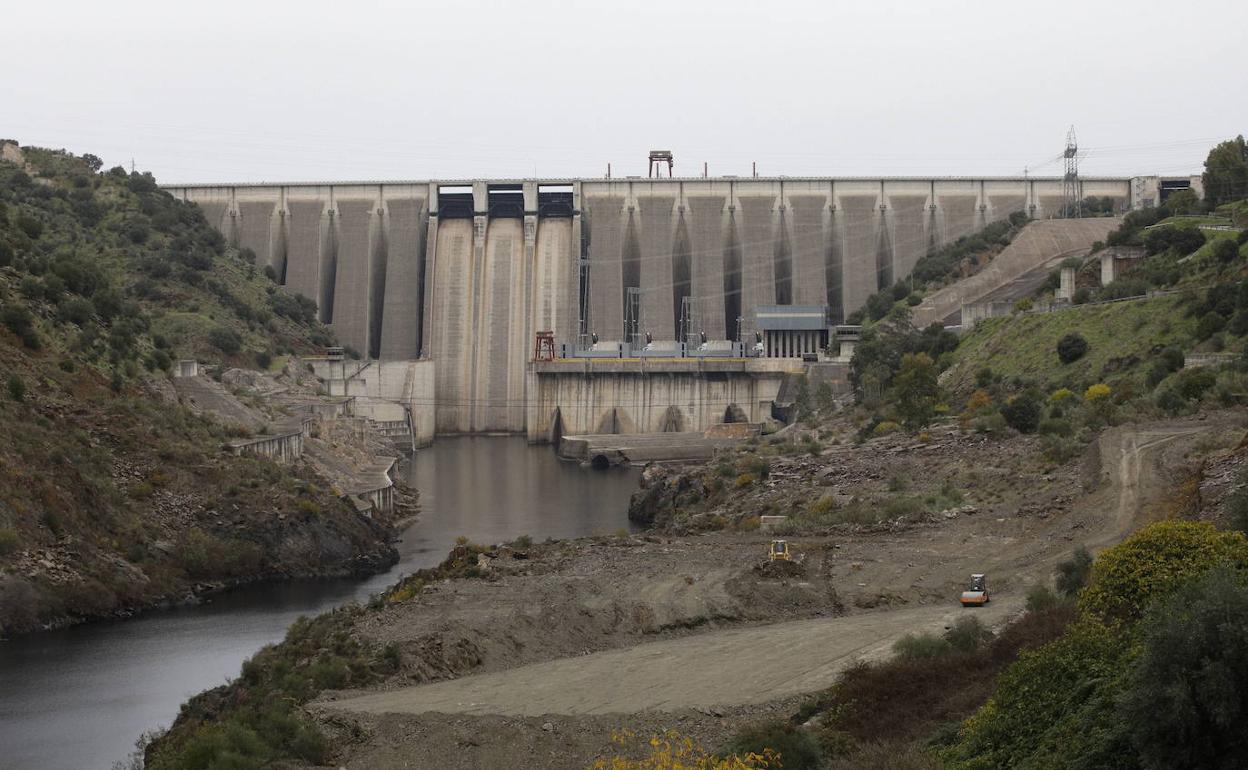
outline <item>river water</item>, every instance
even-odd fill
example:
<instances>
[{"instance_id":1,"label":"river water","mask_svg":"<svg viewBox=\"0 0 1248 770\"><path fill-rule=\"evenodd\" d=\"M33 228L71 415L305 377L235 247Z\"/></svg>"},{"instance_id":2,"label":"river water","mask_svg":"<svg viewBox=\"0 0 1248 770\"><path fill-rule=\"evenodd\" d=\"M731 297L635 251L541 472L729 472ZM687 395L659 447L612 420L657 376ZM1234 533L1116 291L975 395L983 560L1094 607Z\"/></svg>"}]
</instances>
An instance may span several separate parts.
<instances>
[{"instance_id":1,"label":"river water","mask_svg":"<svg viewBox=\"0 0 1248 770\"><path fill-rule=\"evenodd\" d=\"M461 437L439 439L403 469L409 483L420 491L422 509L417 522L404 533L397 566L369 579L301 581L250 587L227 593L199 606L149 613L130 620L97 623L0 642L0 767L6 770L106 768L127 755L141 732L170 724L183 700L238 674L241 663L263 645L280 640L289 624L300 615L317 613L351 600L364 600L410 571L439 563L460 534L482 543L502 542L526 534L538 540L611 533L627 527L627 500L637 486L638 471L624 468L594 471L559 461L549 447L530 446L520 437Z\"/></svg>"}]
</instances>

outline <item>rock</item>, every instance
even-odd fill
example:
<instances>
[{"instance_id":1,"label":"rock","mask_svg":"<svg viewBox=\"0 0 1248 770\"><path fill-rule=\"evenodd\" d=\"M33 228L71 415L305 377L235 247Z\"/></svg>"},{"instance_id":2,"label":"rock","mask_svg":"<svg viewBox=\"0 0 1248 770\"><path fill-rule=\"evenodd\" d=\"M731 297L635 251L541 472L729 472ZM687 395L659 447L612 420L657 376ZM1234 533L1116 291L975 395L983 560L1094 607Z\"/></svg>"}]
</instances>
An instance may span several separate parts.
<instances>
[{"instance_id":1,"label":"rock","mask_svg":"<svg viewBox=\"0 0 1248 770\"><path fill-rule=\"evenodd\" d=\"M549 732L553 731L554 727L551 722L546 722L541 725L541 729L544 731Z\"/></svg>"}]
</instances>

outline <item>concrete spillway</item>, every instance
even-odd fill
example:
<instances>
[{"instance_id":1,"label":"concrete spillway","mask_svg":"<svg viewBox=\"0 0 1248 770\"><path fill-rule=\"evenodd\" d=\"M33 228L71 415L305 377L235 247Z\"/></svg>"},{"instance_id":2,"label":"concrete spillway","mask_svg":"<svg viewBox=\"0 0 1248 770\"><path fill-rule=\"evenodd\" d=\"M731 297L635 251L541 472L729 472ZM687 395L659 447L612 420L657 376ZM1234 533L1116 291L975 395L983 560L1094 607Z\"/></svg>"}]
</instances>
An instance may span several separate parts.
<instances>
[{"instance_id":1,"label":"concrete spillway","mask_svg":"<svg viewBox=\"0 0 1248 770\"><path fill-rule=\"evenodd\" d=\"M535 381L528 376L536 331L552 331L560 344L593 332L605 341L650 333L657 341L704 333L711 339L748 338L755 329L754 308L776 304L826 304L836 322L863 306L870 294L906 276L923 254L1019 210L1041 220L1059 212L1062 179L1020 178L844 179L788 178L626 179L189 186L166 188L174 195L197 203L233 245L255 251L258 266L271 266L284 287L312 299L341 341L367 358L434 361L436 428L441 433L534 431ZM1081 179L1080 196L1110 197L1123 209L1141 204L1149 185L1136 178ZM647 429L660 430L689 404L647 404ZM612 385L630 388L628 399L653 390L641 378ZM682 422L701 425L714 413L701 409ZM668 388L672 398L706 403L680 388ZM611 400L600 382L591 392L604 404ZM561 397L581 391L566 385Z\"/></svg>"}]
</instances>

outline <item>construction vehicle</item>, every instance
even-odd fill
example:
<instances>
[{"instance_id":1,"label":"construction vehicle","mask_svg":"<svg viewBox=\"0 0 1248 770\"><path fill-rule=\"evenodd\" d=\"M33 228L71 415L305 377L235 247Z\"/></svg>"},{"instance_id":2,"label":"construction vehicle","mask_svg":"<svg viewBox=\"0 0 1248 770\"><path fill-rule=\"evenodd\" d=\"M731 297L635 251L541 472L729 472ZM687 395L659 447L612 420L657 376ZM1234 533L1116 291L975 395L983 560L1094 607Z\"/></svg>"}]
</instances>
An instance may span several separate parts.
<instances>
[{"instance_id":1,"label":"construction vehicle","mask_svg":"<svg viewBox=\"0 0 1248 770\"><path fill-rule=\"evenodd\" d=\"M779 560L788 561L792 559L791 553L788 542L784 540L772 540L769 549L769 561L775 561Z\"/></svg>"},{"instance_id":2,"label":"construction vehicle","mask_svg":"<svg viewBox=\"0 0 1248 770\"><path fill-rule=\"evenodd\" d=\"M980 606L987 604L990 600L990 595L986 583L986 578L985 574L979 573L971 574L971 579L967 589L962 592L960 597L960 601L963 607Z\"/></svg>"}]
</instances>

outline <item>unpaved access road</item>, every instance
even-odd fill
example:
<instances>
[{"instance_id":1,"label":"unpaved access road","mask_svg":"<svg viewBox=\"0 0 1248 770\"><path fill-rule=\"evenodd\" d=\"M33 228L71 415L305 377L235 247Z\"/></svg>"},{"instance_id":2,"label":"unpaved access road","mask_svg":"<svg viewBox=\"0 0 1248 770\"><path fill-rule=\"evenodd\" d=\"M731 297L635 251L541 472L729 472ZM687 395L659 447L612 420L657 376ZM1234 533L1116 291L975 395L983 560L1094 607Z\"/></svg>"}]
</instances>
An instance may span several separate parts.
<instances>
[{"instance_id":1,"label":"unpaved access road","mask_svg":"<svg viewBox=\"0 0 1248 770\"><path fill-rule=\"evenodd\" d=\"M729 707L801 694L830 687L848 662L871 659L887 654L893 639L909 631L939 631L957 617L959 609L946 606L916 608L838 618L824 618L710 632L692 637L654 642L623 649L530 665L495 673L359 697L333 704L339 708L375 713L417 713L432 712L524 716L622 713L689 708ZM1001 621L1019 606L1016 598L1013 603L997 602L973 611L989 622Z\"/></svg>"},{"instance_id":2,"label":"unpaved access road","mask_svg":"<svg viewBox=\"0 0 1248 770\"><path fill-rule=\"evenodd\" d=\"M1069 553L1069 544L1055 535L1062 522L1054 521L1025 538L1004 544L995 552L979 555L990 574L1010 574L1016 589L984 608L963 610L954 603L877 610L843 617L819 618L713 631L576 657L570 657L447 681L386 691L323 703L327 708L372 714L436 713L527 717L546 714L585 715L737 706L817 691L833 684L840 672L855 661L883 657L897 638L907 632L938 631L962 613L973 612L992 625L1000 624L1021 609L1023 584L1046 579L1056 561ZM1209 430L1213 424L1189 422L1113 429L1100 438L1102 484L1076 504L1074 514L1086 520L1085 542L1096 549L1115 543L1137 526L1149 502L1163 492L1164 449L1170 442ZM951 554L950 570L964 576L966 554Z\"/></svg>"}]
</instances>

